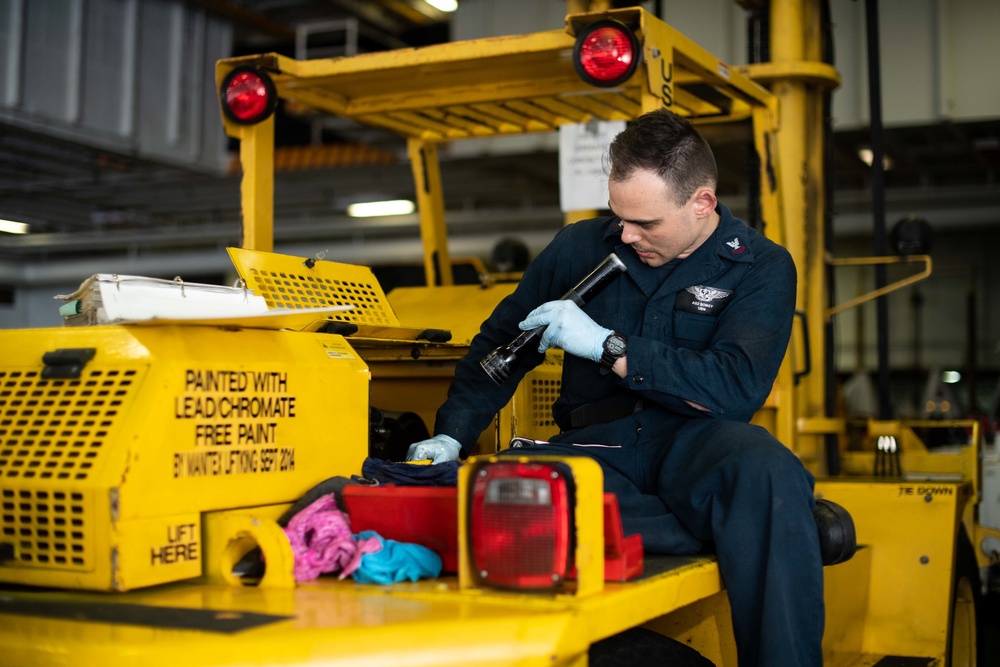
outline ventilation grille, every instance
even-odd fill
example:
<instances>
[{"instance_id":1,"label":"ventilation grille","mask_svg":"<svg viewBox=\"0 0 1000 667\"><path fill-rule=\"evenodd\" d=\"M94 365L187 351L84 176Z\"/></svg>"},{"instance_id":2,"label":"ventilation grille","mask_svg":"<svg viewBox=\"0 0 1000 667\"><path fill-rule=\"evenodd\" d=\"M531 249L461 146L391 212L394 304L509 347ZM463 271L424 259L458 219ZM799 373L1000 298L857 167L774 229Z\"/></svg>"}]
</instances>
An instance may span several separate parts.
<instances>
[{"instance_id":1,"label":"ventilation grille","mask_svg":"<svg viewBox=\"0 0 1000 667\"><path fill-rule=\"evenodd\" d=\"M560 379L532 379L531 384L531 423L533 427L545 429L555 427L556 425L551 412L551 406L558 397L561 384Z\"/></svg>"},{"instance_id":2,"label":"ventilation grille","mask_svg":"<svg viewBox=\"0 0 1000 667\"><path fill-rule=\"evenodd\" d=\"M85 541L86 529L85 496L83 492L14 490L4 487L0 493L2 509L0 516L0 541L15 546L15 560L25 565L77 570L91 570L89 549Z\"/></svg>"},{"instance_id":3,"label":"ventilation grille","mask_svg":"<svg viewBox=\"0 0 1000 667\"><path fill-rule=\"evenodd\" d=\"M88 369L77 379L43 379L40 371L20 371L0 370L0 542L14 546L14 559L23 565L85 571L92 570L88 531L90 492L82 486L100 462L117 420L123 415L138 383L138 371L130 369Z\"/></svg>"},{"instance_id":4,"label":"ventilation grille","mask_svg":"<svg viewBox=\"0 0 1000 667\"><path fill-rule=\"evenodd\" d=\"M529 424L536 438L542 435L546 437L559 430L552 416L552 405L558 397L561 388L562 360L561 355L549 353L545 362L529 372L526 376L528 383L528 394L526 406L528 412Z\"/></svg>"},{"instance_id":5,"label":"ventilation grille","mask_svg":"<svg viewBox=\"0 0 1000 667\"><path fill-rule=\"evenodd\" d=\"M385 315L384 306L379 301L379 296L372 284L307 277L276 272L260 271L255 269L252 289L265 298L269 308L292 308L297 309L347 305L353 306L352 310L330 315L333 320L356 323L390 325L390 319Z\"/></svg>"},{"instance_id":6,"label":"ventilation grille","mask_svg":"<svg viewBox=\"0 0 1000 667\"><path fill-rule=\"evenodd\" d=\"M229 249L230 255L237 269L249 288L264 298L270 309L305 309L335 306L352 306L351 310L323 315L333 320L367 325L398 326L398 321L373 273L366 267L333 262L317 261L310 266L303 258L238 249Z\"/></svg>"},{"instance_id":7,"label":"ventilation grille","mask_svg":"<svg viewBox=\"0 0 1000 667\"><path fill-rule=\"evenodd\" d=\"M40 371L0 371L0 485L6 487L11 478L47 480L86 480L97 461L108 434L135 384L136 370L95 370L86 371L80 379L42 379Z\"/></svg>"}]
</instances>

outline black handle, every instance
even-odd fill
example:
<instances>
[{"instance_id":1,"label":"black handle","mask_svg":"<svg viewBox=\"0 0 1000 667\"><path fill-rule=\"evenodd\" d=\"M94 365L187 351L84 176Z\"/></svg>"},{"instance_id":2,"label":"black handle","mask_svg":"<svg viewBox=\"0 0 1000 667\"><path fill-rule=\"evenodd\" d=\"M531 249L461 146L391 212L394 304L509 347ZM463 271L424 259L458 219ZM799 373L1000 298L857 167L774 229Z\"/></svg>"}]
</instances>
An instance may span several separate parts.
<instances>
[{"instance_id":1,"label":"black handle","mask_svg":"<svg viewBox=\"0 0 1000 667\"><path fill-rule=\"evenodd\" d=\"M542 326L522 333L509 344L496 349L484 358L480 363L485 372L498 384L503 384L509 377L522 358L522 352L526 347L530 351L529 345L536 345L546 327ZM613 252L607 258L561 298L561 300L571 300L582 307L601 291L616 277L627 270L626 266Z\"/></svg>"}]
</instances>

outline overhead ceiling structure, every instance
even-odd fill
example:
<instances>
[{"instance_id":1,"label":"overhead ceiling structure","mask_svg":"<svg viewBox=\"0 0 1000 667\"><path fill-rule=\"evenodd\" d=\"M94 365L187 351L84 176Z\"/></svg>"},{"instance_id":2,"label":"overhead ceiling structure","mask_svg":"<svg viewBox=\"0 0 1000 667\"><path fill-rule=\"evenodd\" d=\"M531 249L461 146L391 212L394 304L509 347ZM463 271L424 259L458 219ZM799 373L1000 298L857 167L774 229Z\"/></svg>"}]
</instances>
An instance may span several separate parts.
<instances>
[{"instance_id":1,"label":"overhead ceiling structure","mask_svg":"<svg viewBox=\"0 0 1000 667\"><path fill-rule=\"evenodd\" d=\"M30 262L48 260L69 253L174 250L239 243L239 168L229 157L215 169L184 164L183 159L160 159L107 142L55 132L43 123L8 123L0 115L0 218L15 218L31 224L31 235L0 234L0 259ZM360 223L342 213L348 203L379 194L391 199L412 197L412 182L402 142L386 132L315 118L302 109L281 108L277 126L275 230L277 243L340 238L353 240L415 234L415 217ZM232 56L273 51L290 56L354 53L448 42L450 15L421 0L186 0L185 6L230 26ZM885 128L887 204L919 201L973 224L976 216L962 213L972 201L984 221L1000 219L1000 196L996 184L1000 171L1000 120ZM538 229L540 224L558 228L558 160L553 150L447 159L442 163L449 220L459 231ZM844 220L841 232L863 232L870 210L870 168L864 161L867 130L838 131L834 136L835 207ZM745 148L732 137L713 137L722 169L720 189L724 195L743 193L747 179ZM210 125L218 113L210 107L202 114Z\"/></svg>"}]
</instances>

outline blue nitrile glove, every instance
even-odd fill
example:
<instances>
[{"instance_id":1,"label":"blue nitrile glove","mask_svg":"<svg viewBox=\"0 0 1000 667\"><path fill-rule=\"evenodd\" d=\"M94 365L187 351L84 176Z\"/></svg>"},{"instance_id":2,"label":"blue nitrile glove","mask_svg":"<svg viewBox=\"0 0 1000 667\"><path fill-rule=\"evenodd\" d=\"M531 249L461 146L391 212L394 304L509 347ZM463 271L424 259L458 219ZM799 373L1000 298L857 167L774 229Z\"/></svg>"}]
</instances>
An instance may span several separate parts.
<instances>
[{"instance_id":1,"label":"blue nitrile glove","mask_svg":"<svg viewBox=\"0 0 1000 667\"><path fill-rule=\"evenodd\" d=\"M461 444L449 435L440 434L428 439L411 444L406 457L408 461L431 459L432 465L457 460L461 451Z\"/></svg>"},{"instance_id":2,"label":"blue nitrile glove","mask_svg":"<svg viewBox=\"0 0 1000 667\"><path fill-rule=\"evenodd\" d=\"M557 347L572 355L597 362L601 359L603 352L603 344L612 331L597 324L571 300L558 300L548 302L531 311L519 325L520 329L527 331L542 326L547 326L542 335L538 352L543 352L550 347Z\"/></svg>"}]
</instances>

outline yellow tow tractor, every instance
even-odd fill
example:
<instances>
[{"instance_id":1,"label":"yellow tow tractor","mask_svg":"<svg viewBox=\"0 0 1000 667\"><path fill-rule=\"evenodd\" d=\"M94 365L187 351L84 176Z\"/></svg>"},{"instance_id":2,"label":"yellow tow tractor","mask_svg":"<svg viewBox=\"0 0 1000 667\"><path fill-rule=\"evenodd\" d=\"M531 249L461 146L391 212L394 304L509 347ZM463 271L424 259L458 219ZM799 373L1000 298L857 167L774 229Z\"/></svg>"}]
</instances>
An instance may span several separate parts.
<instances>
[{"instance_id":1,"label":"yellow tow tractor","mask_svg":"<svg viewBox=\"0 0 1000 667\"><path fill-rule=\"evenodd\" d=\"M847 448L845 420L825 413L822 322L876 293L834 307L826 302L828 264L899 262L897 258L832 259L814 242L823 235L821 169L819 93L838 84L838 74L801 35L816 34L813 2L772 3L772 63L732 68L642 8L568 15L565 29L339 58L300 61L274 54L225 59L216 67L225 127L240 142L244 238L229 254L249 293L264 299L269 310L256 316L157 319L118 324L0 332L0 652L4 665L587 665L608 639L637 637L637 628L681 641L718 665L737 665L726 593L714 557L644 557L620 534L613 499L603 497L600 467L586 460L492 459L515 436L543 438L555 429L547 410L561 382L557 353L526 377L512 401L478 440L475 457L460 467L458 486L426 493L351 491L352 522L386 525L441 552L446 572L439 578L383 586L327 577L296 585L292 550L278 520L321 481L360 474L372 441L372 410L415 414L431 425L455 367L481 322L512 284L453 285L437 149L443 142L554 130L565 124L628 119L665 106L703 126L733 124L746 129L760 159L760 206L766 234L789 249L799 268L801 317L771 397L755 419L795 452L820 479L817 492L851 511L862 547L850 561L825 569L827 624L823 647L825 665L975 665L978 568L989 563L979 545L998 533L977 523L979 472L977 423L869 421L857 451ZM274 106L278 99L394 132L407 139L419 207L428 287L398 289L386 296L369 268L273 253ZM485 518L481 498L496 480L550 484L536 515L496 505ZM596 31L632 53L629 65L608 73L581 45ZM930 427L968 427L969 445L944 453L924 447L917 433ZM885 454L900 460L906 477L875 476L876 461ZM531 549L489 550L487 530ZM251 578L239 566L251 552L262 554L264 569ZM836 478L826 474L831 441L841 468Z\"/></svg>"}]
</instances>

